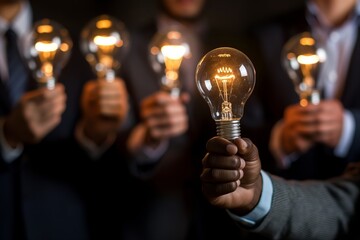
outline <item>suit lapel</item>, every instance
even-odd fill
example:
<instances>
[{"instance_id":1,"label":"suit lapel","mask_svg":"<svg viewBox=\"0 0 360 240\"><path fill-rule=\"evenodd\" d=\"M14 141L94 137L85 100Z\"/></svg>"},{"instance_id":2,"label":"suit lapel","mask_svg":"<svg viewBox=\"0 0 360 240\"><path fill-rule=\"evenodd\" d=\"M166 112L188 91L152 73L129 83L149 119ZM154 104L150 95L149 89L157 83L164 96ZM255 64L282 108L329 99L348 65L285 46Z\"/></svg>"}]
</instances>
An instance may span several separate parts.
<instances>
[{"instance_id":1,"label":"suit lapel","mask_svg":"<svg viewBox=\"0 0 360 240\"><path fill-rule=\"evenodd\" d=\"M11 103L9 95L8 90L4 82L0 79L0 116L4 116L4 115L8 114L11 108Z\"/></svg>"},{"instance_id":2,"label":"suit lapel","mask_svg":"<svg viewBox=\"0 0 360 240\"><path fill-rule=\"evenodd\" d=\"M359 91L360 87L360 80L358 76L360 76L360 70L359 66L360 60L360 27L358 27L358 34L354 48L351 58L345 85L343 91L341 95L341 99L345 106L349 106L353 101L353 100L358 98Z\"/></svg>"}]
</instances>

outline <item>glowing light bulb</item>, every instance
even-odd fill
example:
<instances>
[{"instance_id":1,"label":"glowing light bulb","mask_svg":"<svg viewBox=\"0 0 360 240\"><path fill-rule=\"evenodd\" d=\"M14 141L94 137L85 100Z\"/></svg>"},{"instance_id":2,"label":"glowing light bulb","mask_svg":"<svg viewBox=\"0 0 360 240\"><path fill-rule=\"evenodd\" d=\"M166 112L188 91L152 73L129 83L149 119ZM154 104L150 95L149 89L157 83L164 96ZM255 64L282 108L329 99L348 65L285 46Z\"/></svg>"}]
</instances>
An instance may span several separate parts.
<instances>
[{"instance_id":1,"label":"glowing light bulb","mask_svg":"<svg viewBox=\"0 0 360 240\"><path fill-rule=\"evenodd\" d=\"M196 84L199 91L208 104L211 112L212 118L216 121L218 135L228 139L234 139L240 136L240 121L243 115L244 107L247 100L251 94L255 85L256 79L256 75L254 67L249 58L243 53L237 49L226 47L220 47L212 50L205 55L199 62L196 69Z\"/></svg>"},{"instance_id":2,"label":"glowing light bulb","mask_svg":"<svg viewBox=\"0 0 360 240\"><path fill-rule=\"evenodd\" d=\"M71 55L72 41L67 30L57 22L48 19L44 19L35 23L32 30L25 40L24 55L28 66L37 82L40 87L46 87L50 89L54 88L57 78Z\"/></svg>"},{"instance_id":3,"label":"glowing light bulb","mask_svg":"<svg viewBox=\"0 0 360 240\"><path fill-rule=\"evenodd\" d=\"M120 21L108 15L101 15L91 20L83 29L81 35L81 49L84 54L86 59L91 66L99 79L106 79L107 81L111 81L115 79L116 71L120 68L122 60L126 54L129 44L128 33L124 24Z\"/></svg>"},{"instance_id":4,"label":"glowing light bulb","mask_svg":"<svg viewBox=\"0 0 360 240\"><path fill-rule=\"evenodd\" d=\"M320 65L326 60L326 53L324 49L318 47L315 40L309 32L305 32L291 38L283 47L282 56L283 65L294 84L295 90L299 96L301 106L305 106L309 104L318 104L321 98L320 93L321 87L315 79L318 73Z\"/></svg>"},{"instance_id":5,"label":"glowing light bulb","mask_svg":"<svg viewBox=\"0 0 360 240\"><path fill-rule=\"evenodd\" d=\"M180 29L176 28L172 28L157 33L152 40L149 47L150 57L151 64L154 70L159 76L162 89L171 93L172 96L177 97L180 92L181 84L179 78L179 71L182 62L184 58L188 58L191 56L189 44L189 39Z\"/></svg>"}]
</instances>

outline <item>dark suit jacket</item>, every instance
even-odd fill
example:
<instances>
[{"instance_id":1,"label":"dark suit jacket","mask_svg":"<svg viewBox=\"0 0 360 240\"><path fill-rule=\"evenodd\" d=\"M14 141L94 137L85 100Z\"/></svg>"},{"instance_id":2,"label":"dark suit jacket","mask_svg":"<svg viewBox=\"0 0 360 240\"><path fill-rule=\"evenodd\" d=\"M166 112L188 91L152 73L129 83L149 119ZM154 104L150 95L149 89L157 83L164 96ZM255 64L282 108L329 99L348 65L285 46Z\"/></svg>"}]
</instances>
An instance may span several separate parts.
<instances>
[{"instance_id":1,"label":"dark suit jacket","mask_svg":"<svg viewBox=\"0 0 360 240\"><path fill-rule=\"evenodd\" d=\"M184 134L170 140L168 149L156 164L143 166L129 165L133 172L140 180L139 187L130 195L134 196L128 206L134 206L127 222L127 232L133 228L133 232L144 234L142 239L152 239L149 228L156 232L156 225L160 225L157 219L148 219L148 213L154 210L161 199L171 198L176 204L176 208L169 208L162 216L161 231L165 239L183 239L180 235L187 234L187 239L211 239L216 236L216 229L220 237L224 237L224 233L231 234L231 228L226 231L221 231L221 226L227 227L227 222L231 227L232 223L219 209L212 209L203 198L199 181L201 160L205 153L207 140L215 134L216 127L210 113L209 108L196 89L192 89L191 96L191 101L187 106L189 121L189 130ZM160 81L151 66L149 60L148 46L156 31L156 26L153 22L131 33L131 49L128 56L125 60L122 69L122 75L126 83L132 103L132 117L130 126L123 131L124 141L119 144L125 147L127 132L136 124L140 122L139 111L141 101L146 97L154 93L160 89ZM216 32L209 31L201 38L202 48L202 55L216 47L229 46L229 39L223 34ZM133 158L146 158L146 155L131 156L124 148L122 154L126 154L132 163ZM187 230L179 230L184 222ZM186 221L179 220L186 214ZM209 215L199 217L204 212ZM162 202L163 207L167 202ZM225 39L219 39L220 35ZM181 78L181 67L180 69L180 80Z\"/></svg>"},{"instance_id":2,"label":"dark suit jacket","mask_svg":"<svg viewBox=\"0 0 360 240\"><path fill-rule=\"evenodd\" d=\"M90 69L78 49L78 35L80 31L79 27L87 22L88 18L76 21L72 26L61 18L57 18L55 12L60 10L64 14L69 5L64 4L55 9L47 3L35 0L32 4L35 21L46 17L55 20L69 29L74 45L71 58L58 80L65 85L67 96L66 110L63 115L61 123L38 144L30 145L25 145L22 155L11 164L6 164L0 156L0 239L8 240L13 239L75 239L90 239L89 213L87 209L87 192L88 176L91 166L91 162L77 144L73 137L74 128L79 115L79 99L84 81L93 78ZM11 110L4 84L0 81L0 108L1 116L8 114ZM28 84L34 86L34 79ZM72 21L68 17L66 21Z\"/></svg>"},{"instance_id":3,"label":"dark suit jacket","mask_svg":"<svg viewBox=\"0 0 360 240\"><path fill-rule=\"evenodd\" d=\"M360 69L358 65L360 62L360 37L358 36L351 59L350 65L347 73L345 87L340 97L340 99L345 109L349 110L354 115L356 127L355 126L354 138L348 154L345 158L340 158L334 155L333 149L320 144L317 145L301 156L292 166L289 170L282 172L274 168L274 160L269 156L268 147L270 131L276 122L281 119L285 108L292 104L298 103L299 99L295 91L292 83L281 64L281 50L287 40L293 36L304 31L308 31L309 27L305 19L305 9L300 9L270 21L253 29L252 34L256 47L253 48L251 57L257 70L257 84L254 93L263 110L261 111L262 119L259 124L262 125L262 134L251 138L259 146L263 161L264 168L288 178L303 179L313 178L322 179L338 175L343 171L346 164L353 161L358 161L360 156L360 142L356 140L360 137L360 100L358 93L360 89Z\"/></svg>"}]
</instances>

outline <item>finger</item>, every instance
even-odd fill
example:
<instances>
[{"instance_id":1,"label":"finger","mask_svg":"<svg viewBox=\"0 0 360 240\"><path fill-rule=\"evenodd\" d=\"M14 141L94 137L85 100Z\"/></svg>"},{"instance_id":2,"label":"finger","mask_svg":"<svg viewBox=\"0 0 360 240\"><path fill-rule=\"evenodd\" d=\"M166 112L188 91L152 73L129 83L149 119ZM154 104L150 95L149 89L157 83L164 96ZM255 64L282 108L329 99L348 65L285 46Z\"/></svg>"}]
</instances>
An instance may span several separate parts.
<instances>
[{"instance_id":1,"label":"finger","mask_svg":"<svg viewBox=\"0 0 360 240\"><path fill-rule=\"evenodd\" d=\"M240 179L240 174L239 170L229 170L219 169L209 168L205 168L202 173L200 177L203 182L212 183L220 183L235 182Z\"/></svg>"},{"instance_id":2,"label":"finger","mask_svg":"<svg viewBox=\"0 0 360 240\"><path fill-rule=\"evenodd\" d=\"M202 185L202 191L203 191L205 195L212 196L219 196L230 193L236 190L237 186L238 186L237 182L219 183L213 184L215 183L209 183L203 182Z\"/></svg>"},{"instance_id":3,"label":"finger","mask_svg":"<svg viewBox=\"0 0 360 240\"><path fill-rule=\"evenodd\" d=\"M211 138L207 143L206 147L207 151L217 154L224 155L228 155L228 156L236 154L238 150L237 146L233 144L233 143L226 139L218 136Z\"/></svg>"},{"instance_id":4,"label":"finger","mask_svg":"<svg viewBox=\"0 0 360 240\"><path fill-rule=\"evenodd\" d=\"M185 104L190 102L191 98L190 94L186 92L185 92L181 94L180 98L183 104L184 103Z\"/></svg>"},{"instance_id":5,"label":"finger","mask_svg":"<svg viewBox=\"0 0 360 240\"><path fill-rule=\"evenodd\" d=\"M245 158L247 162L250 161L259 159L258 158L258 151L256 147L249 138L238 138L234 140L235 145L238 146L239 151L238 149L239 154Z\"/></svg>"},{"instance_id":6,"label":"finger","mask_svg":"<svg viewBox=\"0 0 360 240\"><path fill-rule=\"evenodd\" d=\"M203 167L208 168L228 169L229 170L237 170L244 166L244 162L243 160L242 162L240 157L236 155L227 156L212 154L207 154L203 159L202 164L203 162Z\"/></svg>"}]
</instances>

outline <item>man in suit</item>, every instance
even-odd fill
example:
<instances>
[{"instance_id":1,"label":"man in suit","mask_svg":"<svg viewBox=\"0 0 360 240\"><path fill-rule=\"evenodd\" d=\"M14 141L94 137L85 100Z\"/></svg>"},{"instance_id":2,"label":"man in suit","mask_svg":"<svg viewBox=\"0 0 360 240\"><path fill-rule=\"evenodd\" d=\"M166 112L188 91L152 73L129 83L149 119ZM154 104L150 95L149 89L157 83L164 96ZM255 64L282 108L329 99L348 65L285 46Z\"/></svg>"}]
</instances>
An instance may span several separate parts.
<instances>
[{"instance_id":1,"label":"man in suit","mask_svg":"<svg viewBox=\"0 0 360 240\"><path fill-rule=\"evenodd\" d=\"M138 187L134 187L135 192L131 193L132 197L128 205L132 210L127 218L124 231L126 239L196 239L216 237L215 232L211 235L212 230L216 230L209 225L205 226L204 221L220 222L221 217L211 219L203 216L199 217L207 204L202 198L198 178L200 164L197 159L202 155L207 136L215 131L215 125L213 121L208 121L211 117L208 107L197 91L194 78L196 65L202 55L216 46L227 45L227 42L211 34L218 34L210 29L204 16L206 2L202 0L187 1L169 0L157 1L159 9L155 19L141 28L131 32L131 48L127 58L122 67L122 71L132 104L132 112L128 127L121 133L123 140L120 144L122 155L128 155L130 170ZM162 31L172 25L179 27L187 34L195 38L189 43L192 57L188 59L184 58L181 64L179 76L181 87L179 98L173 98L170 93L162 90L159 76L151 66L149 46L154 36L158 31ZM227 34L219 34L226 39ZM226 218L223 222L225 227Z\"/></svg>"},{"instance_id":2,"label":"man in suit","mask_svg":"<svg viewBox=\"0 0 360 240\"><path fill-rule=\"evenodd\" d=\"M86 147L89 141L99 147L109 135L114 135L113 131L119 127L127 109L126 93L124 87L121 83L115 83L111 88L105 83L90 81L83 90L83 86L87 80L93 78L85 61L74 43L73 55L57 81L54 89L37 88L35 82L22 64L20 59L15 66L24 68L12 71L12 54L5 50L12 42L14 46L19 46L20 52L24 45L25 36L31 31L32 19L36 20L51 16L40 15L44 11L50 15L51 6L22 0L1 0L0 5L0 21L1 37L0 44L3 49L0 59L0 73L1 77L0 86L0 120L1 124L0 133L0 213L0 238L5 240L18 239L90 239L91 231L88 204L90 174L92 170L91 154ZM106 123L107 119L101 116L108 114L116 118L118 123L109 129ZM17 39L6 38L11 34L5 33L10 27L13 31L12 35L18 35ZM79 106L80 94L83 92L82 107L84 114L80 112ZM89 102L97 107L95 111L89 114ZM108 111L109 106L115 111ZM110 97L103 101L105 95ZM21 72L25 74L15 75Z\"/></svg>"},{"instance_id":3,"label":"man in suit","mask_svg":"<svg viewBox=\"0 0 360 240\"><path fill-rule=\"evenodd\" d=\"M214 137L208 141L207 146L208 153L203 160L203 171L201 175L203 193L211 204L225 210L243 232L245 230L272 239L358 239L360 235L359 226L360 214L359 209L360 185L360 163L351 163L343 176L324 181L316 180L298 181L294 180L288 181L261 171L261 164L257 148L249 139L236 139L231 142L221 137Z\"/></svg>"},{"instance_id":4,"label":"man in suit","mask_svg":"<svg viewBox=\"0 0 360 240\"><path fill-rule=\"evenodd\" d=\"M258 44L251 59L253 60L257 70L257 84L254 93L262 106L263 120L261 140L255 136L251 137L258 145L263 155L263 165L265 169L276 173L287 178L300 179L307 179L312 178L323 179L341 174L348 162L358 161L360 154L360 147L358 142L360 121L359 117L360 103L357 93L360 88L358 79L360 75L358 66L360 46L359 29L359 2L355 0L339 1L311 0L306 1L306 7L276 18L257 28L253 32ZM291 37L305 31L310 31L319 45L327 51L327 58L316 79L323 83L322 98L319 104L310 104L305 107L300 106L299 98L291 81L282 65L281 55L283 46ZM266 159L268 148L274 158ZM274 170L273 166L277 166Z\"/></svg>"}]
</instances>

